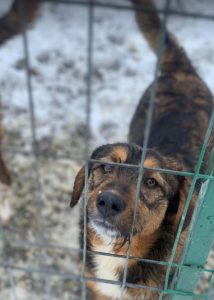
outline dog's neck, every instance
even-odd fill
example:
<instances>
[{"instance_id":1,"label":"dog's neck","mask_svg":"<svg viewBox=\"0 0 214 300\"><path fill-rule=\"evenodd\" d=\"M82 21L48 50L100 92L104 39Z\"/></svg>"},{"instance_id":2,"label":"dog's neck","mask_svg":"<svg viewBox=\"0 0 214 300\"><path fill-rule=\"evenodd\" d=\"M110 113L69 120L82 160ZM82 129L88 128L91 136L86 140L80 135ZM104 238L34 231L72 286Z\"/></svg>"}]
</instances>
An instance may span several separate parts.
<instances>
[{"instance_id":1,"label":"dog's neck","mask_svg":"<svg viewBox=\"0 0 214 300\"><path fill-rule=\"evenodd\" d=\"M95 277L107 280L120 281L123 275L125 265L126 261L125 259L129 245L129 242L124 240L122 237L117 238L110 236L104 235L100 235L89 223L88 228L88 249L93 251L98 252L106 253L108 255L103 255L94 253L91 258L92 262L92 269ZM133 236L131 244L130 256L134 257L143 258L147 257L149 252L153 247L159 236L159 232L155 232L153 235L147 236L140 235L140 234ZM109 297L109 299L119 299L121 294L121 290L119 285L112 285L101 283L96 283L96 290L100 292L100 293ZM132 268L136 263L136 259L129 259L128 264L128 268ZM130 299L130 298L126 291L124 295L124 299ZM111 255L116 255L116 257Z\"/></svg>"},{"instance_id":2,"label":"dog's neck","mask_svg":"<svg viewBox=\"0 0 214 300\"><path fill-rule=\"evenodd\" d=\"M111 247L112 251L111 254L121 255L122 256L126 256L129 246L129 240L121 236L116 237L106 234L100 234L100 231L97 231L93 226L89 225L88 230L88 236L90 243L91 247L95 249L99 249L100 252L104 252L100 249L104 249L107 247ZM133 235L130 247L131 247L130 254L130 256L142 258L146 256L149 251L153 246L160 236L160 231L159 229L152 234L148 235L144 235L141 233L134 235ZM97 251L99 250L94 250Z\"/></svg>"}]
</instances>

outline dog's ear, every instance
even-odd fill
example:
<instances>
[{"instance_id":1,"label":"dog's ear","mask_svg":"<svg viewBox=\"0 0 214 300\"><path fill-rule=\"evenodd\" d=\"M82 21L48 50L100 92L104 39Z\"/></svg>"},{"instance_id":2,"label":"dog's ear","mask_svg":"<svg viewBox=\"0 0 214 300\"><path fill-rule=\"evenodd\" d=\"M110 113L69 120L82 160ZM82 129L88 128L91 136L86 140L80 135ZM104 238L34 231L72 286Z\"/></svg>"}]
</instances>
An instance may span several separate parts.
<instances>
[{"instance_id":1,"label":"dog's ear","mask_svg":"<svg viewBox=\"0 0 214 300\"><path fill-rule=\"evenodd\" d=\"M189 178L181 177L179 180L179 184L178 186L177 193L169 200L170 202L166 216L167 222L168 223L170 223L173 227L176 232L178 228L181 220L181 219L186 202L188 195L191 182L190 182ZM194 192L188 209L184 223L182 230L183 231L189 226L193 213L195 205L196 199L196 195Z\"/></svg>"},{"instance_id":2,"label":"dog's ear","mask_svg":"<svg viewBox=\"0 0 214 300\"><path fill-rule=\"evenodd\" d=\"M85 167L83 166L79 171L76 177L74 182L73 191L71 199L70 206L71 208L75 206L79 200L82 193L84 187L85 175Z\"/></svg>"},{"instance_id":3,"label":"dog's ear","mask_svg":"<svg viewBox=\"0 0 214 300\"><path fill-rule=\"evenodd\" d=\"M77 175L76 176L74 183L72 195L70 205L71 208L75 206L79 200L80 198L85 185L85 166L83 166L79 171ZM105 151L105 147L106 149L108 145L106 146L102 146L98 148L96 148L92 154L91 158L94 159L100 159L103 155L102 151L106 152ZM92 164L89 163L88 172L88 177L91 171Z\"/></svg>"}]
</instances>

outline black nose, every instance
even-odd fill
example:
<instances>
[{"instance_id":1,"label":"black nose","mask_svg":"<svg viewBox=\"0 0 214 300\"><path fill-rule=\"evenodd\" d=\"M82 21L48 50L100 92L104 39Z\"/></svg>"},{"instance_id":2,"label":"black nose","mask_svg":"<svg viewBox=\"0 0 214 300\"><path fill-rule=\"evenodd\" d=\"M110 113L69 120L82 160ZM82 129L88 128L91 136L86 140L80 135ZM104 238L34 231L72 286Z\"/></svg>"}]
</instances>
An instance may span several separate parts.
<instances>
[{"instance_id":1,"label":"black nose","mask_svg":"<svg viewBox=\"0 0 214 300\"><path fill-rule=\"evenodd\" d=\"M103 217L111 217L116 215L123 211L125 208L125 204L122 198L122 197L119 196L111 192L103 192L98 196L97 201L97 203L96 203L98 211L100 212Z\"/></svg>"}]
</instances>

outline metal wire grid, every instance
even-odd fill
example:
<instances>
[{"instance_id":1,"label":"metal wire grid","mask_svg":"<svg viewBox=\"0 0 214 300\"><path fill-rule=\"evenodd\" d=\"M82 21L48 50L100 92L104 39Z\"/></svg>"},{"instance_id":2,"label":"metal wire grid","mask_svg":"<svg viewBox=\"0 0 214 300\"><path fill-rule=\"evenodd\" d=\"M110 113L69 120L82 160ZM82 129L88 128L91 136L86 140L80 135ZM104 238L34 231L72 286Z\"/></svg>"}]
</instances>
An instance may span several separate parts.
<instances>
[{"instance_id":1,"label":"metal wire grid","mask_svg":"<svg viewBox=\"0 0 214 300\"><path fill-rule=\"evenodd\" d=\"M36 243L31 243L24 240L22 241L9 241L14 245L20 247L29 248L34 247L40 249L40 267L38 268L16 266L8 262L0 262L0 267L8 270L8 277L14 300L17 299L15 285L13 278L13 271L18 271L28 273L39 273L44 282L44 286L46 294L46 299L51 299L51 295L48 280L49 277L54 276L75 281L81 282L81 299L87 299L86 287L85 283L88 281L99 282L121 286L121 299L123 299L124 291L126 287L147 289L160 292L160 300L167 294L176 294L194 297L194 293L185 293L169 290L169 276L172 266L178 269L193 268L213 274L210 282L213 282L214 269L206 269L200 266L191 266L173 263L178 242L193 192L198 179L209 179L214 180L213 174L200 174L200 171L207 145L210 136L214 125L214 112L212 114L198 162L196 166L195 173L153 168L155 170L180 176L188 176L192 177L192 182L175 241L169 262L161 261L156 261L130 256L130 244L126 256L93 251L87 251L87 226L86 222L87 218L87 203L88 185L87 181L88 165L97 161L89 158L90 140L90 127L91 105L93 99L91 90L92 86L93 54L93 43L94 37L93 33L94 11L94 7L103 7L112 9L124 9L133 10L126 0L121 0L116 3L100 2L91 0L87 1L59 0L49 0L49 2L55 2L88 6L88 42L87 55L88 59L87 67L88 71L87 84L86 119L87 129L85 139L85 154L86 168L85 172L84 207L84 238L83 249L76 249L69 247L64 247L57 245L51 245L46 242L43 234L45 229L45 220L42 211L42 204L43 200L41 191L39 158L43 155L37 147L37 139L35 121L34 102L31 81L29 52L28 45L26 19L25 11L22 0L20 0L20 19L22 27L22 31L24 51L26 66L26 79L29 101L31 131L32 135L32 148L31 152L34 157L34 169L36 177L35 184L37 193L36 198L40 223L39 235ZM126 168L139 168L139 176L135 198L133 220L131 228L130 241L133 234L133 226L135 219L137 207L137 202L144 169L143 165L147 149L148 141L152 120L154 105L154 101L158 79L158 75L160 68L160 59L164 45L165 29L168 16L175 15L183 17L199 18L209 20L214 20L214 16L202 14L186 12L181 12L170 9L170 0L166 0L164 9L157 11L164 15L163 25L155 73L154 75L155 81L151 95L145 131L144 145L143 149L141 162L139 166L133 165L119 164ZM125 259L125 267L122 282L116 281L106 280L99 278L90 278L85 276L86 256L88 252L97 255L111 256ZM167 265L164 287L163 289L128 283L126 280L128 267L128 261L131 259L149 263ZM60 249L66 252L82 252L83 264L80 277L70 272L62 272L54 270L46 269L44 264L47 248ZM1 150L31 154L22 149L18 149L4 146ZM207 295L197 295L198 298L203 298L208 296ZM116 163L112 163L106 162L107 164L116 165ZM58 156L54 156L53 159L61 158ZM82 159L79 157L72 157L78 159ZM63 157L64 158L70 159L71 157ZM149 9L146 13L150 13ZM209 293L211 293L211 287Z\"/></svg>"}]
</instances>

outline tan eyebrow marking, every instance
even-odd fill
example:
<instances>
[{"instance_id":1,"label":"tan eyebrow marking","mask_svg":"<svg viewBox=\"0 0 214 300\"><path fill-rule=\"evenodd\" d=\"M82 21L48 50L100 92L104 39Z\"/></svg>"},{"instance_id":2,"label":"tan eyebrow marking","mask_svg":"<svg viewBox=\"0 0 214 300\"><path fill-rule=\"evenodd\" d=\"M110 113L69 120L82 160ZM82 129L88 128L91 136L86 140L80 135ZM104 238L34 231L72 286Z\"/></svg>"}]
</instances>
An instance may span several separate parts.
<instances>
[{"instance_id":1,"label":"tan eyebrow marking","mask_svg":"<svg viewBox=\"0 0 214 300\"><path fill-rule=\"evenodd\" d=\"M122 162L122 163L126 161L127 157L127 150L125 148L121 147L116 147L113 151L112 155L112 159L116 162Z\"/></svg>"},{"instance_id":2,"label":"tan eyebrow marking","mask_svg":"<svg viewBox=\"0 0 214 300\"><path fill-rule=\"evenodd\" d=\"M144 167L151 168L159 167L159 165L157 161L151 158L147 158L144 162Z\"/></svg>"}]
</instances>

